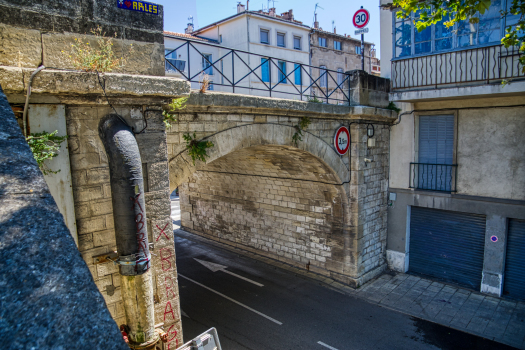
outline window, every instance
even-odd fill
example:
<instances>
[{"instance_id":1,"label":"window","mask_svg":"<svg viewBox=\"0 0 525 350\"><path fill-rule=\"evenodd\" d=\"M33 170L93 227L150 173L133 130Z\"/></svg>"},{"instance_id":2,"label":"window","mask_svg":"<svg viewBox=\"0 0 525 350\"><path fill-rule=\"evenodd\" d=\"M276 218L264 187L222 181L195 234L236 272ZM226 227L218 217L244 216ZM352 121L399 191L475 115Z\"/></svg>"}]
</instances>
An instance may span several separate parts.
<instances>
[{"instance_id":1,"label":"window","mask_svg":"<svg viewBox=\"0 0 525 350\"><path fill-rule=\"evenodd\" d=\"M326 69L326 66L320 66L320 86L323 87L327 87L328 83L328 73Z\"/></svg>"},{"instance_id":2,"label":"window","mask_svg":"<svg viewBox=\"0 0 525 350\"><path fill-rule=\"evenodd\" d=\"M334 48L335 50L339 50L340 52L341 48L341 42L339 41L334 41Z\"/></svg>"},{"instance_id":3,"label":"window","mask_svg":"<svg viewBox=\"0 0 525 350\"><path fill-rule=\"evenodd\" d=\"M165 57L168 58L173 59L177 59L177 55L176 51L174 51L171 49L165 49Z\"/></svg>"},{"instance_id":4,"label":"window","mask_svg":"<svg viewBox=\"0 0 525 350\"><path fill-rule=\"evenodd\" d=\"M294 36L294 49L299 50L301 50L301 38L297 36Z\"/></svg>"},{"instance_id":5,"label":"window","mask_svg":"<svg viewBox=\"0 0 525 350\"><path fill-rule=\"evenodd\" d=\"M355 53L359 55L361 55L361 46L355 46Z\"/></svg>"},{"instance_id":6,"label":"window","mask_svg":"<svg viewBox=\"0 0 525 350\"><path fill-rule=\"evenodd\" d=\"M322 38L320 37L318 38L319 46L322 47L327 47L327 43L326 38Z\"/></svg>"},{"instance_id":7,"label":"window","mask_svg":"<svg viewBox=\"0 0 525 350\"><path fill-rule=\"evenodd\" d=\"M418 176L417 187L423 189L450 191L452 184L452 173L454 138L454 115L434 115L432 116L419 116L419 138L418 161L417 172Z\"/></svg>"},{"instance_id":8,"label":"window","mask_svg":"<svg viewBox=\"0 0 525 350\"><path fill-rule=\"evenodd\" d=\"M283 83L285 84L287 83L286 74L286 62L282 61L278 61L278 67L279 69L278 74L279 78L279 83Z\"/></svg>"},{"instance_id":9,"label":"window","mask_svg":"<svg viewBox=\"0 0 525 350\"><path fill-rule=\"evenodd\" d=\"M260 42L265 44L269 44L269 31L264 29L261 29L260 32Z\"/></svg>"},{"instance_id":10,"label":"window","mask_svg":"<svg viewBox=\"0 0 525 350\"><path fill-rule=\"evenodd\" d=\"M285 34L281 33L277 33L277 46L284 47L285 47Z\"/></svg>"},{"instance_id":11,"label":"window","mask_svg":"<svg viewBox=\"0 0 525 350\"><path fill-rule=\"evenodd\" d=\"M494 0L490 2L490 8L482 15L478 13L479 23L470 23L468 19L462 21L449 28L443 24L449 20L448 16L444 18L438 23L427 28L421 32L418 32L413 23L421 14L421 10L404 20L396 18L396 13L393 13L395 23L394 26L394 57L402 57L421 54L425 54L458 48L468 47L493 43L498 43L504 35L504 28L502 28L501 12L503 9L503 0ZM515 24L517 20L516 16L509 15L505 19L506 26Z\"/></svg>"},{"instance_id":12,"label":"window","mask_svg":"<svg viewBox=\"0 0 525 350\"><path fill-rule=\"evenodd\" d=\"M344 73L343 75L343 70L342 68L338 68L337 71L337 84L339 85L343 83L343 79ZM341 87L342 89L342 86Z\"/></svg>"},{"instance_id":13,"label":"window","mask_svg":"<svg viewBox=\"0 0 525 350\"><path fill-rule=\"evenodd\" d=\"M213 62L212 59L212 55L210 54L202 54L202 68L205 74L212 75L213 75L213 68L211 64Z\"/></svg>"},{"instance_id":14,"label":"window","mask_svg":"<svg viewBox=\"0 0 525 350\"><path fill-rule=\"evenodd\" d=\"M266 58L261 58L261 78L263 82L269 82L270 80L269 64L269 60Z\"/></svg>"},{"instance_id":15,"label":"window","mask_svg":"<svg viewBox=\"0 0 525 350\"><path fill-rule=\"evenodd\" d=\"M176 61L177 57L177 53L171 49L165 49L165 70L168 71L173 71L177 72L176 68L175 67L179 68L181 70L184 70L184 67L181 68L179 63L178 65Z\"/></svg>"},{"instance_id":16,"label":"window","mask_svg":"<svg viewBox=\"0 0 525 350\"><path fill-rule=\"evenodd\" d=\"M302 85L302 78L301 65L297 63L295 63L294 66L294 71L295 85Z\"/></svg>"}]
</instances>

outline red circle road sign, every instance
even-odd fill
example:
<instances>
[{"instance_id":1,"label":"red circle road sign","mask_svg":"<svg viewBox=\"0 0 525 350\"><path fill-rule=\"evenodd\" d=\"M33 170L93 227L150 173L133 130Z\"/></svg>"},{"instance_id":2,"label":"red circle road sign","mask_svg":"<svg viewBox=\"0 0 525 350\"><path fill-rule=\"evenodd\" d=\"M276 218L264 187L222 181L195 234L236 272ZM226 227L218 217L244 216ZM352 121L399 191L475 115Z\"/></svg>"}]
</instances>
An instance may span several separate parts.
<instances>
[{"instance_id":1,"label":"red circle road sign","mask_svg":"<svg viewBox=\"0 0 525 350\"><path fill-rule=\"evenodd\" d=\"M360 29L366 27L370 19L370 13L365 9L360 9L354 14L353 19L353 23L356 28Z\"/></svg>"},{"instance_id":2,"label":"red circle road sign","mask_svg":"<svg viewBox=\"0 0 525 350\"><path fill-rule=\"evenodd\" d=\"M344 126L340 126L337 130L334 137L334 145L338 154L342 155L346 154L349 148L350 142L350 137L348 128Z\"/></svg>"}]
</instances>

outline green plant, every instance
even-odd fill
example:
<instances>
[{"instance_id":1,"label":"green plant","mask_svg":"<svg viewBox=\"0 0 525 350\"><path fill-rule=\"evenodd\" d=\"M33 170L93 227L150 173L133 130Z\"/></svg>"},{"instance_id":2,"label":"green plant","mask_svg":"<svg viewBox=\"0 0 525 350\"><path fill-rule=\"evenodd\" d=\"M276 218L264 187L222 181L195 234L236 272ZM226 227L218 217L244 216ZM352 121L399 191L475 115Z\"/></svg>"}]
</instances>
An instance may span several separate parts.
<instances>
[{"instance_id":1,"label":"green plant","mask_svg":"<svg viewBox=\"0 0 525 350\"><path fill-rule=\"evenodd\" d=\"M387 105L386 109L392 110L398 113L401 111L401 108L398 108L394 102L390 101L388 107Z\"/></svg>"},{"instance_id":2,"label":"green plant","mask_svg":"<svg viewBox=\"0 0 525 350\"><path fill-rule=\"evenodd\" d=\"M294 126L296 130L296 131L292 137L293 144L297 147L298 145L298 141L302 141L302 137L303 135L302 131L307 129L311 122L309 118L307 117L302 117L298 125Z\"/></svg>"},{"instance_id":3,"label":"green plant","mask_svg":"<svg viewBox=\"0 0 525 350\"><path fill-rule=\"evenodd\" d=\"M54 171L48 168L45 163L46 160L51 159L57 156L60 148L60 144L66 140L68 136L56 136L58 131L56 130L51 133L46 132L36 133L31 133L26 139L29 145L35 159L38 165L44 175L55 174L61 171L60 170Z\"/></svg>"},{"instance_id":4,"label":"green plant","mask_svg":"<svg viewBox=\"0 0 525 350\"><path fill-rule=\"evenodd\" d=\"M193 138L189 133L182 136L186 142L188 153L191 157L193 161L194 166L196 160L200 160L204 162L209 157L206 150L214 146L213 142L207 141L198 141L196 138L196 134L194 131Z\"/></svg>"},{"instance_id":5,"label":"green plant","mask_svg":"<svg viewBox=\"0 0 525 350\"><path fill-rule=\"evenodd\" d=\"M313 98L309 98L307 101L307 102L316 103L324 103L318 99L317 98L316 96L313 96Z\"/></svg>"},{"instance_id":6,"label":"green plant","mask_svg":"<svg viewBox=\"0 0 525 350\"><path fill-rule=\"evenodd\" d=\"M188 97L180 97L182 98L173 99L171 103L167 105L170 108L169 111L164 110L162 113L163 117L163 121L166 126L166 128L170 128L172 127L171 122L175 122L176 120L173 114L169 112L174 112L186 108L186 104Z\"/></svg>"},{"instance_id":7,"label":"green plant","mask_svg":"<svg viewBox=\"0 0 525 350\"><path fill-rule=\"evenodd\" d=\"M89 42L85 42L80 38L75 38L75 43L71 44L72 48L71 54L69 55L75 68L81 70L88 72L109 72L116 68L124 67L125 62L125 58L121 57L117 57L113 51L113 43L111 37L105 37L105 33L102 32L102 28L100 26L90 32L97 38L97 47L93 47ZM131 43L129 53L132 53L133 48Z\"/></svg>"}]
</instances>

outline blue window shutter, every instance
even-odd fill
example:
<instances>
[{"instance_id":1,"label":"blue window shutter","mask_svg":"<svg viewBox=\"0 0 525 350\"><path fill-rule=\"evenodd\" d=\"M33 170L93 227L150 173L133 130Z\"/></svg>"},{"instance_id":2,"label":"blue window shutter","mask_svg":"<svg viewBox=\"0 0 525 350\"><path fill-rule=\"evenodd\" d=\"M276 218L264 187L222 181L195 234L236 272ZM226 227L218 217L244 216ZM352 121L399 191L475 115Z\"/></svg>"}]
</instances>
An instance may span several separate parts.
<instances>
[{"instance_id":1,"label":"blue window shutter","mask_svg":"<svg viewBox=\"0 0 525 350\"><path fill-rule=\"evenodd\" d=\"M449 164L453 164L454 127L454 115L441 116L420 116L419 121L419 163Z\"/></svg>"},{"instance_id":2,"label":"blue window shutter","mask_svg":"<svg viewBox=\"0 0 525 350\"><path fill-rule=\"evenodd\" d=\"M261 77L263 81L264 82L268 82L270 81L269 76L269 64L268 59L264 58L261 58L261 64L262 62L261 71Z\"/></svg>"},{"instance_id":3,"label":"blue window shutter","mask_svg":"<svg viewBox=\"0 0 525 350\"><path fill-rule=\"evenodd\" d=\"M302 85L302 81L301 70L300 64L296 64L298 63L294 64L294 68L295 72L294 71L295 83L297 85Z\"/></svg>"}]
</instances>

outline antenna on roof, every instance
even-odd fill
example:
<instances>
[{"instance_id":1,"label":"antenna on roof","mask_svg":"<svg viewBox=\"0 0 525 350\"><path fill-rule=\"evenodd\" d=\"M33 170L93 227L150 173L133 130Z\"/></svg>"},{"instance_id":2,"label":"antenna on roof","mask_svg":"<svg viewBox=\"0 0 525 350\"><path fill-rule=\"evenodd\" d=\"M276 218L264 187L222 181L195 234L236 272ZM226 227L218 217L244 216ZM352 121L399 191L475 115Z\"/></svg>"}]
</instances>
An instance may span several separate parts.
<instances>
[{"instance_id":1,"label":"antenna on roof","mask_svg":"<svg viewBox=\"0 0 525 350\"><path fill-rule=\"evenodd\" d=\"M275 8L275 2L279 2L276 0L270 0L268 1L272 1L273 5L273 8Z\"/></svg>"},{"instance_id":2,"label":"antenna on roof","mask_svg":"<svg viewBox=\"0 0 525 350\"><path fill-rule=\"evenodd\" d=\"M314 25L313 25L316 29L315 23L317 23L317 9L320 8L318 9L323 9L323 10L325 9L320 6L319 7L319 3L316 3L314 11Z\"/></svg>"},{"instance_id":3,"label":"antenna on roof","mask_svg":"<svg viewBox=\"0 0 525 350\"><path fill-rule=\"evenodd\" d=\"M188 21L190 21L190 22L193 26L193 16L189 16L191 17L188 17Z\"/></svg>"},{"instance_id":4,"label":"antenna on roof","mask_svg":"<svg viewBox=\"0 0 525 350\"><path fill-rule=\"evenodd\" d=\"M335 25L335 21L333 19L332 21L332 32L334 32Z\"/></svg>"}]
</instances>

